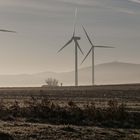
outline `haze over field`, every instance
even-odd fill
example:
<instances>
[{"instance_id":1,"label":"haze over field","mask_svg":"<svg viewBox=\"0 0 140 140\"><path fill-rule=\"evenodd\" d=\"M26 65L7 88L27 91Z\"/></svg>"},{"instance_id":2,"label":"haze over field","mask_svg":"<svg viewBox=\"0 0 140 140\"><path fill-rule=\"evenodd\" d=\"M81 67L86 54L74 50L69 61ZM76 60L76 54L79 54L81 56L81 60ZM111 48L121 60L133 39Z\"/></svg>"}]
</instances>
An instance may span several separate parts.
<instances>
[{"instance_id":1,"label":"haze over field","mask_svg":"<svg viewBox=\"0 0 140 140\"><path fill-rule=\"evenodd\" d=\"M136 64L117 62L112 62L110 63L106 63L98 65L95 68L96 79L95 82L97 84L116 84L135 83L140 83L140 64ZM43 86L41 85L45 84L45 79L47 79L49 77L55 78L59 80L59 82L62 82L64 86L69 85L74 85L74 71L64 72L59 73L55 72L46 72L48 71L39 73L32 74L12 75L0 75L0 85L1 87L18 86L20 87L25 86ZM80 85L84 84L89 85L91 84L91 67L86 67L79 70L79 83Z\"/></svg>"},{"instance_id":2,"label":"haze over field","mask_svg":"<svg viewBox=\"0 0 140 140\"><path fill-rule=\"evenodd\" d=\"M71 36L73 28L74 12L75 8L78 7L77 32L82 38L80 44L85 53L87 52L90 46L86 39L81 27L81 23L86 27L93 40L95 44L100 45L107 45L112 46L117 48L106 50L102 49L96 49L96 57L95 55L96 64L108 62L113 61L121 61L126 62L139 63L140 57L139 53L140 51L140 41L139 43L140 35L140 0L0 0L0 18L1 20L0 27L3 28L16 31L19 33L13 35L4 33L0 33L0 43L1 41L0 50L0 75L7 74L35 73L48 70L57 72L70 71L74 69L74 51L73 44L69 47L65 49L62 53L57 55L56 51L57 52ZM88 60L79 68L85 67L90 65L91 60L89 57ZM79 56L80 64L83 58L80 54Z\"/></svg>"}]
</instances>

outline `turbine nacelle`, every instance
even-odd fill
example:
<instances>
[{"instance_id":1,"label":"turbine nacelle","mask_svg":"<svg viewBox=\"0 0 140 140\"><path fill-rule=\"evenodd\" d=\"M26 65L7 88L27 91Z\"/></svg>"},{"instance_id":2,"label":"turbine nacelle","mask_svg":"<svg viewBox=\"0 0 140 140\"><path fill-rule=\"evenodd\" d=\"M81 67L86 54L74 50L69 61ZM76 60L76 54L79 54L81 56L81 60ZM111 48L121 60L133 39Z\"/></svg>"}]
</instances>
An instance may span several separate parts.
<instances>
[{"instance_id":1,"label":"turbine nacelle","mask_svg":"<svg viewBox=\"0 0 140 140\"><path fill-rule=\"evenodd\" d=\"M75 40L81 40L81 37L75 36L72 38Z\"/></svg>"}]
</instances>

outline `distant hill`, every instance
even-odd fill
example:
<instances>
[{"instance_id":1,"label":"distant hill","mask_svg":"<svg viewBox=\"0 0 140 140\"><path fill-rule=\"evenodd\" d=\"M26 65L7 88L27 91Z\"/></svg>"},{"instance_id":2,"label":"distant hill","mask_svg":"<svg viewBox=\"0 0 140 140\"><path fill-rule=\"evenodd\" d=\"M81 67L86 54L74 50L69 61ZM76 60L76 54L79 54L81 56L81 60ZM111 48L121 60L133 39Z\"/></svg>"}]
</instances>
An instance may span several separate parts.
<instances>
[{"instance_id":1,"label":"distant hill","mask_svg":"<svg viewBox=\"0 0 140 140\"><path fill-rule=\"evenodd\" d=\"M114 84L133 83L140 83L140 64L125 63L119 62L110 62L112 63L107 63L96 65L95 70L95 76L96 84ZM45 72L33 74L10 75L0 75L0 85L1 87L18 86L40 86L44 84L45 84L45 79L49 78L47 77L52 77L57 79L65 85L73 85L74 83L74 71L69 71L71 72L63 72L59 73L53 72ZM79 70L79 84L83 85L84 84L89 85L87 84L91 84L91 67L86 67Z\"/></svg>"},{"instance_id":2,"label":"distant hill","mask_svg":"<svg viewBox=\"0 0 140 140\"><path fill-rule=\"evenodd\" d=\"M109 84L124 83L140 83L140 64L125 63L119 62L113 62L111 63L107 63L98 65L96 68L96 73L97 83L105 84Z\"/></svg>"}]
</instances>

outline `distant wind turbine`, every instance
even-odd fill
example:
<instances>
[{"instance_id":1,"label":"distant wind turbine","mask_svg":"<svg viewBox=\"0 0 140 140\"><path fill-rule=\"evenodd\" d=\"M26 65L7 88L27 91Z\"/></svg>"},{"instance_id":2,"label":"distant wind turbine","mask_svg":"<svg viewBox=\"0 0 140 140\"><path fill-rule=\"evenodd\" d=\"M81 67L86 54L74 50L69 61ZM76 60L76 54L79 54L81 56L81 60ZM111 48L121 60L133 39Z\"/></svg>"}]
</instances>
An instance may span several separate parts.
<instances>
[{"instance_id":1,"label":"distant wind turbine","mask_svg":"<svg viewBox=\"0 0 140 140\"><path fill-rule=\"evenodd\" d=\"M94 62L95 48L113 48L115 47L105 46L99 46L93 45L93 44L85 28L84 27L83 25L82 27L85 33L87 38L91 45L91 49L89 50L87 54L83 60L81 64L84 62L91 52L92 52L92 85L96 84L95 83L95 75Z\"/></svg>"},{"instance_id":2,"label":"distant wind turbine","mask_svg":"<svg viewBox=\"0 0 140 140\"><path fill-rule=\"evenodd\" d=\"M4 29L0 29L0 32L7 32L12 33L16 33L16 31L13 31Z\"/></svg>"},{"instance_id":3,"label":"distant wind turbine","mask_svg":"<svg viewBox=\"0 0 140 140\"><path fill-rule=\"evenodd\" d=\"M75 45L75 86L78 86L78 48L82 54L84 54L78 42L81 38L75 35L76 20L77 16L77 10L76 8L75 13L74 28L73 34L71 39L57 52L59 53L61 51L71 43L74 41Z\"/></svg>"}]
</instances>

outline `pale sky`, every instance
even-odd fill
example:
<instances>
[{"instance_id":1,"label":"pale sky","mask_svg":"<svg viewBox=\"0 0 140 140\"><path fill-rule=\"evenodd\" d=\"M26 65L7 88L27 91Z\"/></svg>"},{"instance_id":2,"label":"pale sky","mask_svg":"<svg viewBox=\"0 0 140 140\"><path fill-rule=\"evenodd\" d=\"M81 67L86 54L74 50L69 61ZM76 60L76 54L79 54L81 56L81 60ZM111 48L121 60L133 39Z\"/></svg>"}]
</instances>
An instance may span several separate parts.
<instances>
[{"instance_id":1,"label":"pale sky","mask_svg":"<svg viewBox=\"0 0 140 140\"><path fill-rule=\"evenodd\" d=\"M0 50L0 74L34 73L38 72L49 71L53 71L57 72L64 71L69 71L74 69L74 44L72 44L67 47L58 55L57 52L70 38L72 34L73 30L74 14L75 8L78 8L78 13L76 30L76 34L82 37L81 41L79 43L81 47L85 53L85 55L90 48L90 45L86 39L83 31L80 25L84 25L91 37L93 41L96 45L107 45L117 47L114 49L96 49L95 63L97 64L106 62L115 61L119 61L136 63L140 63L140 0L0 0L0 28L4 29L13 30L17 31L17 34L7 33L0 32L0 43L1 41ZM91 65L91 58L89 57L82 66L80 64L79 67L83 67ZM81 63L83 57L79 52L79 63Z\"/></svg>"}]
</instances>

